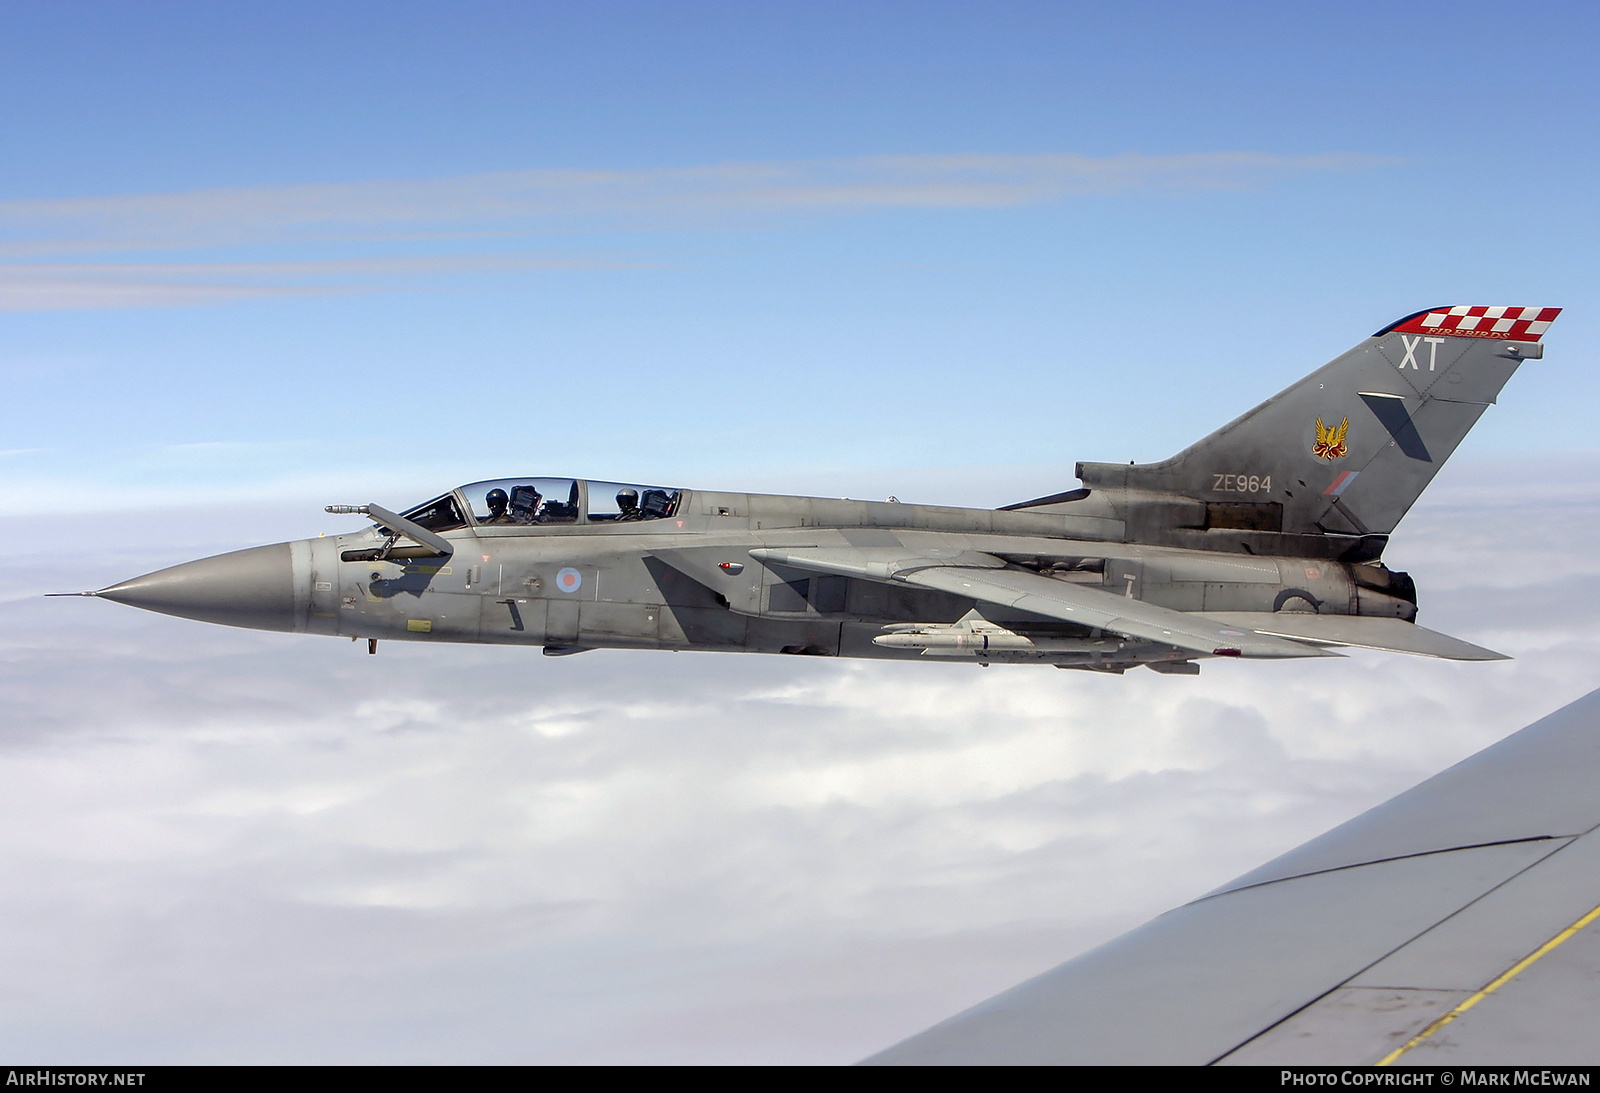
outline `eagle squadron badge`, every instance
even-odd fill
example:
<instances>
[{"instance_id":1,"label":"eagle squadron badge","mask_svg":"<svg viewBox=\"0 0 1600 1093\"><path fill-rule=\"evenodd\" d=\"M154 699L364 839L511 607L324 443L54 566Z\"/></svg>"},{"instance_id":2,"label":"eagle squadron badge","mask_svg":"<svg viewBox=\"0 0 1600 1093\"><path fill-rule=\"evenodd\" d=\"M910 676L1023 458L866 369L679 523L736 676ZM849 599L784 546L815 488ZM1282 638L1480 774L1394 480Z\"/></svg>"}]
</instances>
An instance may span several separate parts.
<instances>
[{"instance_id":1,"label":"eagle squadron badge","mask_svg":"<svg viewBox=\"0 0 1600 1093\"><path fill-rule=\"evenodd\" d=\"M1320 459L1333 460L1344 457L1347 453L1346 436L1349 424L1348 417L1344 418L1336 428L1326 426L1320 417L1316 420L1316 438L1312 448L1312 454Z\"/></svg>"}]
</instances>

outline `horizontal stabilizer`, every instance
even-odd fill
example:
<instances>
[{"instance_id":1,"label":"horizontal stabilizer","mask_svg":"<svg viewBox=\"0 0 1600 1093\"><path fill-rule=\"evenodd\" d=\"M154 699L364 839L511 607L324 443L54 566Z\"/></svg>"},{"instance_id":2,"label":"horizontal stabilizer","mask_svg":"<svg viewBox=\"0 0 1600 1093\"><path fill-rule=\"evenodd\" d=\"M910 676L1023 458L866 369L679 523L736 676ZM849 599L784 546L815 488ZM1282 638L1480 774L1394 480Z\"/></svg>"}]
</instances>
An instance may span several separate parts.
<instances>
[{"instance_id":1,"label":"horizontal stabilizer","mask_svg":"<svg viewBox=\"0 0 1600 1093\"><path fill-rule=\"evenodd\" d=\"M1206 612L1207 617L1237 628L1324 645L1366 648L1462 661L1489 661L1511 659L1503 654L1394 618L1339 615L1317 615L1296 613Z\"/></svg>"}]
</instances>

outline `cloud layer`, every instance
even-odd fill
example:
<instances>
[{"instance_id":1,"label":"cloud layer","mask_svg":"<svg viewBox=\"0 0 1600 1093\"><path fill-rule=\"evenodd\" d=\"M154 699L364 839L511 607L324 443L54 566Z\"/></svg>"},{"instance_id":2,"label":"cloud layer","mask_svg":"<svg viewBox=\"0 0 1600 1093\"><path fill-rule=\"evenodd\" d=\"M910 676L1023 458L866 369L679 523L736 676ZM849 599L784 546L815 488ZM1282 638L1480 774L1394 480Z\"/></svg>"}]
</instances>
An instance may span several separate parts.
<instances>
[{"instance_id":1,"label":"cloud layer","mask_svg":"<svg viewBox=\"0 0 1600 1093\"><path fill-rule=\"evenodd\" d=\"M1372 654L1315 664L1210 664L1196 681L1137 672L1107 680L1045 669L810 661L725 655L593 653L552 662L522 650L385 645L375 658L348 642L218 629L89 601L40 600L38 592L91 585L270 536L215 515L124 521L109 539L93 520L7 525L13 539L52 545L9 557L0 576L0 699L8 710L0 751L0 1046L14 1056L69 1061L850 1061L1236 875L1592 688L1600 636L1590 609L1600 578L1588 547L1600 504L1503 503L1474 489L1443 493L1412 517L1390 554L1419 578L1426 623L1518 655L1510 664L1458 665ZM1537 564L1507 572L1535 513L1546 527Z\"/></svg>"}]
</instances>

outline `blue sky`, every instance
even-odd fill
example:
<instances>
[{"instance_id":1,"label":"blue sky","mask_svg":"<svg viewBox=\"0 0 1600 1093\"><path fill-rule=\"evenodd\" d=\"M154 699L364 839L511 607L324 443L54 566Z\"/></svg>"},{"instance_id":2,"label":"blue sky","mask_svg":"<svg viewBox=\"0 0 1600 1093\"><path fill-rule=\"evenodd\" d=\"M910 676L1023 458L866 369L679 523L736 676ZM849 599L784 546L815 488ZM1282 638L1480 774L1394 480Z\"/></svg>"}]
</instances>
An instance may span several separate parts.
<instances>
[{"instance_id":1,"label":"blue sky","mask_svg":"<svg viewBox=\"0 0 1600 1093\"><path fill-rule=\"evenodd\" d=\"M1194 897L1600 685L1600 453L1595 453L1600 78L1594 5L809 4L1 4L0 28L0 710L0 1052L57 1062L851 1061ZM1306 664L1208 663L1198 678L704 654L596 653L551 659L508 648L347 642L219 628L43 592L95 587L196 557L337 528L324 503L410 504L456 483L516 472L994 505L1071 487L1074 460L1159 459L1183 447L1408 311L1456 303L1563 306L1543 360L1525 365L1396 535L1386 557L1418 580L1422 623L1514 655L1506 663L1458 664L1365 653Z\"/></svg>"},{"instance_id":2,"label":"blue sky","mask_svg":"<svg viewBox=\"0 0 1600 1093\"><path fill-rule=\"evenodd\" d=\"M342 484L402 491L518 469L806 491L808 473L874 469L997 467L990 504L1017 499L1004 478L1067 477L1074 459L1162 458L1404 312L1445 302L1566 306L1535 379L1517 384L1471 442L1481 454L1589 448L1597 178L1592 8L1344 5L1328 12L1257 6L879 5L389 5L199 6L9 5L0 22L0 369L17 407L3 441L13 508L46 509L92 487L132 502L192 487L321 494Z\"/></svg>"}]
</instances>

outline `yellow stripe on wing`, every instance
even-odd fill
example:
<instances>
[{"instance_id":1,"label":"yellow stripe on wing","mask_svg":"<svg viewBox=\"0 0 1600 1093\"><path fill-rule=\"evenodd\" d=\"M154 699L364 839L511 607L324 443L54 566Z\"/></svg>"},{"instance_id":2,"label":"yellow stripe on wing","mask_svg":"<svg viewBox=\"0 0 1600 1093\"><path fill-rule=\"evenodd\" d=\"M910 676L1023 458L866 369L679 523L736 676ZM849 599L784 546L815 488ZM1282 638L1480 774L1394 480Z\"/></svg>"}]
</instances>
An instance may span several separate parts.
<instances>
[{"instance_id":1,"label":"yellow stripe on wing","mask_svg":"<svg viewBox=\"0 0 1600 1093\"><path fill-rule=\"evenodd\" d=\"M1591 923L1600 917L1600 906L1597 906L1577 921L1501 974L1488 984L1429 1025L1409 1041L1383 1058L1375 1065L1382 1066L1389 1065L1477 1004L1500 987Z\"/></svg>"}]
</instances>

